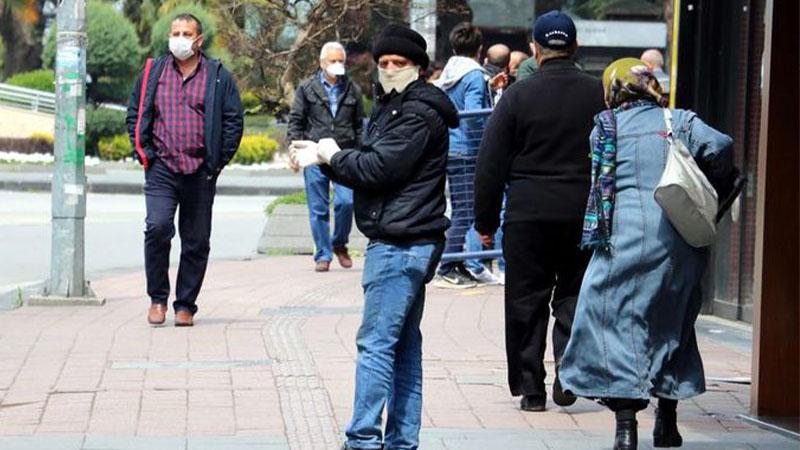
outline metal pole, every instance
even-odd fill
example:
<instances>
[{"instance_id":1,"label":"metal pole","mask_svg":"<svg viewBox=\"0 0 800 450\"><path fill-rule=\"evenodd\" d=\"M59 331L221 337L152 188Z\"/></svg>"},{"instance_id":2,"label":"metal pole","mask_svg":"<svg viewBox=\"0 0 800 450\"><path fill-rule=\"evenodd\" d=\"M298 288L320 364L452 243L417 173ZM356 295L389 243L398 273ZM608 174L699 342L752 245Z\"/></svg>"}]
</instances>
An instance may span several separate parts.
<instances>
[{"instance_id":1,"label":"metal pole","mask_svg":"<svg viewBox=\"0 0 800 450\"><path fill-rule=\"evenodd\" d=\"M85 99L87 42L85 23L86 0L60 0L57 10L56 97L55 137L54 148L55 159L52 183L52 233L50 278L41 297L31 297L28 304L102 304L104 300L95 298L85 279L84 266L84 221L86 213L85 138Z\"/></svg>"}]
</instances>

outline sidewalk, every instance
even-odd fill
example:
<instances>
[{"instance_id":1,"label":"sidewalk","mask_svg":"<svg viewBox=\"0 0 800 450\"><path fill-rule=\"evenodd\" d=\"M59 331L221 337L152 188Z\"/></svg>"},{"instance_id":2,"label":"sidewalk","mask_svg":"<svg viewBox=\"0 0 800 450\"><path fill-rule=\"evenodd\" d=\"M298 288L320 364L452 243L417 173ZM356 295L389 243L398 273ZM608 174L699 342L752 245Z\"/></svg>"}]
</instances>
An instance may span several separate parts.
<instances>
[{"instance_id":1,"label":"sidewalk","mask_svg":"<svg viewBox=\"0 0 800 450\"><path fill-rule=\"evenodd\" d=\"M104 307L25 307L0 314L0 449L75 450L79 449L337 449L351 412L355 350L354 339L359 320L361 258L351 271L336 269L326 274L315 274L310 256L212 262L198 303L200 308L194 328L150 328L146 323L142 272L135 272L94 281L94 289L109 300ZM421 449L590 449L611 448L613 416L595 403L583 400L564 411L550 403L546 413L522 413L505 388L502 290L499 286L452 292L429 287L423 329L425 338L424 425ZM716 322L704 320L700 339L709 380L709 392L678 407L686 449L798 449L798 442L754 428L736 417L748 410L749 385L726 382L749 376L750 355L742 345L728 345ZM641 449L651 449L652 407L640 417Z\"/></svg>"},{"instance_id":2,"label":"sidewalk","mask_svg":"<svg viewBox=\"0 0 800 450\"><path fill-rule=\"evenodd\" d=\"M245 195L278 196L304 190L304 183L302 175L294 175L288 170L246 170L234 168L224 170L218 180L217 195ZM132 194L141 194L144 178L142 169L133 164L113 163L104 162L95 167L86 167L88 191L96 193ZM17 164L0 164L0 190L23 191L50 191L53 165Z\"/></svg>"}]
</instances>

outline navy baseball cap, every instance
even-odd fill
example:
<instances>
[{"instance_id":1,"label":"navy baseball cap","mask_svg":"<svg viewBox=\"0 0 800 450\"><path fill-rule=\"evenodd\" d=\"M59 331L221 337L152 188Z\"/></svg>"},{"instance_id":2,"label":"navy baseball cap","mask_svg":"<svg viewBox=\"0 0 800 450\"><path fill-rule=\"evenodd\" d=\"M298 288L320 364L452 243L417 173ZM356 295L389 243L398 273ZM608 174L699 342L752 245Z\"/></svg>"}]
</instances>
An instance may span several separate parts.
<instances>
[{"instance_id":1,"label":"navy baseball cap","mask_svg":"<svg viewBox=\"0 0 800 450\"><path fill-rule=\"evenodd\" d=\"M556 10L554 10L540 16L534 21L533 28L533 38L535 42L545 47L553 49L563 49L572 45L576 40L576 28L572 19L568 15Z\"/></svg>"}]
</instances>

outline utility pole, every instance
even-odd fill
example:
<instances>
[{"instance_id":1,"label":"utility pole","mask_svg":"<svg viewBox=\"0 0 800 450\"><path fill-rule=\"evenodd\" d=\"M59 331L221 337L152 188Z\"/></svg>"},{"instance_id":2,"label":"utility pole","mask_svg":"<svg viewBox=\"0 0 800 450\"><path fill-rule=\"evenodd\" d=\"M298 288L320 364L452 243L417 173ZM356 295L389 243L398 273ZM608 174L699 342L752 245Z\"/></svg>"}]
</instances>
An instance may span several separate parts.
<instances>
[{"instance_id":1,"label":"utility pole","mask_svg":"<svg viewBox=\"0 0 800 450\"><path fill-rule=\"evenodd\" d=\"M56 23L58 28L56 62L56 107L54 153L55 158L52 182L52 232L50 277L41 296L32 296L27 303L33 305L74 305L103 304L105 300L96 297L85 280L84 223L86 211L85 140L86 125L85 102L87 45L86 28L86 0L58 0Z\"/></svg>"}]
</instances>

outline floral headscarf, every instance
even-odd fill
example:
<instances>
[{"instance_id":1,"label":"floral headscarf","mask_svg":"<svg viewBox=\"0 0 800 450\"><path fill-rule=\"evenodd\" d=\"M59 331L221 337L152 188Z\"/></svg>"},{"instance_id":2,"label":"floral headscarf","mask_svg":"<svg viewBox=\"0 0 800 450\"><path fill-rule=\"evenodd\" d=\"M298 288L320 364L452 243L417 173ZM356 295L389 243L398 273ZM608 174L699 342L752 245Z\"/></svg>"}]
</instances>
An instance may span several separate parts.
<instances>
[{"instance_id":1,"label":"floral headscarf","mask_svg":"<svg viewBox=\"0 0 800 450\"><path fill-rule=\"evenodd\" d=\"M654 74L642 60L634 58L623 58L613 62L605 69L602 79L605 95L606 104L612 109L617 107L627 102L639 100L650 100L664 107L668 104L668 98L664 96L663 91Z\"/></svg>"}]
</instances>

